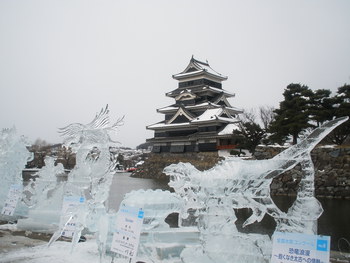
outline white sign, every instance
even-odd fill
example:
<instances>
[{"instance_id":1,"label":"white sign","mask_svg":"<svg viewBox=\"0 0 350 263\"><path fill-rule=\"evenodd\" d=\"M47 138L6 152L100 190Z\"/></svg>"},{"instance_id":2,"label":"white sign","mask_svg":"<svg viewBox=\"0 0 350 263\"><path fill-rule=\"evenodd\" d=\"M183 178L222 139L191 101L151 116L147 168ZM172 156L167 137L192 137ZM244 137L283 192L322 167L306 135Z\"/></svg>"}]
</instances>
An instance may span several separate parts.
<instances>
[{"instance_id":1,"label":"white sign","mask_svg":"<svg viewBox=\"0 0 350 263\"><path fill-rule=\"evenodd\" d=\"M329 263L330 253L330 236L325 236L311 235L296 233L289 233L275 232L273 236L273 243L271 263L288 263L292 262L311 263Z\"/></svg>"},{"instance_id":2,"label":"white sign","mask_svg":"<svg viewBox=\"0 0 350 263\"><path fill-rule=\"evenodd\" d=\"M22 192L22 186L17 184L14 184L10 186L10 189L3 207L1 214L9 216L13 216L14 213L19 199L21 198Z\"/></svg>"},{"instance_id":3,"label":"white sign","mask_svg":"<svg viewBox=\"0 0 350 263\"><path fill-rule=\"evenodd\" d=\"M120 208L117 216L116 229L114 233L111 247L111 251L122 255L132 259L136 257L143 221L144 215L144 210L128 206L124 206Z\"/></svg>"},{"instance_id":4,"label":"white sign","mask_svg":"<svg viewBox=\"0 0 350 263\"><path fill-rule=\"evenodd\" d=\"M76 227L77 221L76 223L76 218L72 218L67 222L68 218L69 219L68 215L74 211L78 205L80 205L84 204L85 200L85 198L84 197L76 196L65 196L63 200L62 211L61 221L60 225L62 226L62 225L66 224L63 230L61 235L67 237L73 237Z\"/></svg>"}]
</instances>

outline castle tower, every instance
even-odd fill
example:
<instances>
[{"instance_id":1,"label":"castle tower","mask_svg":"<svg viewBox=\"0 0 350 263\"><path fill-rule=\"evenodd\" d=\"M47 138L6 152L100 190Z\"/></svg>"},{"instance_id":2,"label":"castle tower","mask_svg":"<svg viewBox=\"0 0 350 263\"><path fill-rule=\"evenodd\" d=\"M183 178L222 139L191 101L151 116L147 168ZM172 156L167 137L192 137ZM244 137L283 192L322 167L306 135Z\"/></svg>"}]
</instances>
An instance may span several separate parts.
<instances>
[{"instance_id":1,"label":"castle tower","mask_svg":"<svg viewBox=\"0 0 350 263\"><path fill-rule=\"evenodd\" d=\"M230 105L228 98L234 97L234 94L222 89L222 81L227 80L227 77L222 75L211 68L208 62L202 62L192 57L187 67L180 73L171 76L178 81L178 88L167 93L166 96L173 98L176 102L169 106L163 108L157 109L157 112L165 115L164 121L147 126L147 129L154 130L154 138L146 140L153 144L153 152L159 153L164 152L182 153L185 152L200 152L217 151L220 149L233 149L236 143L236 139L233 135L233 131L238 129L237 123L239 122L236 117L242 111Z\"/></svg>"}]
</instances>

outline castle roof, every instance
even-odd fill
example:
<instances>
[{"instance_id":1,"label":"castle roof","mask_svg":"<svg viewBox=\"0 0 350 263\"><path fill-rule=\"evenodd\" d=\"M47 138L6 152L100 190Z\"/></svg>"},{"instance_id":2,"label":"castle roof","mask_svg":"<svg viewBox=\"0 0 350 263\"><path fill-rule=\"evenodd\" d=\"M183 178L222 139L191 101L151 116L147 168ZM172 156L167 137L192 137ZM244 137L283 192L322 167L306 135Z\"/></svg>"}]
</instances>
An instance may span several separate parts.
<instances>
[{"instance_id":1,"label":"castle roof","mask_svg":"<svg viewBox=\"0 0 350 263\"><path fill-rule=\"evenodd\" d=\"M173 128L177 128L192 125L199 125L205 123L211 122L228 123L237 123L240 121L233 117L232 117L229 111L224 107L219 107L221 108L208 109L202 114L196 118L192 119L187 122L177 123L171 123L163 121L147 126L148 129L152 129Z\"/></svg>"},{"instance_id":2,"label":"castle roof","mask_svg":"<svg viewBox=\"0 0 350 263\"><path fill-rule=\"evenodd\" d=\"M195 94L206 92L209 92L215 94L222 93L227 97L233 97L236 95L233 93L231 93L225 90L213 87L206 85L200 85L196 87L191 87L189 90L187 87L186 91L190 91ZM166 96L171 97L177 97L181 92L185 92L184 89L180 89L178 88L174 90L166 93Z\"/></svg>"},{"instance_id":3,"label":"castle roof","mask_svg":"<svg viewBox=\"0 0 350 263\"><path fill-rule=\"evenodd\" d=\"M191 110L196 110L212 108L220 108L223 106L218 104L209 102L204 102L199 104L186 106L186 109ZM174 105L168 106L161 108L157 109L157 112L162 113L172 113L177 111L179 107L179 105L175 104ZM235 107L229 106L225 106L225 109L231 114L237 114L242 113L242 110L239 109Z\"/></svg>"},{"instance_id":4,"label":"castle roof","mask_svg":"<svg viewBox=\"0 0 350 263\"><path fill-rule=\"evenodd\" d=\"M227 80L228 77L221 74L216 71L210 67L208 61L204 62L200 61L196 59L192 56L192 57L187 67L181 72L172 76L174 79L179 80L195 77L203 75L207 75L211 77L220 81Z\"/></svg>"}]
</instances>

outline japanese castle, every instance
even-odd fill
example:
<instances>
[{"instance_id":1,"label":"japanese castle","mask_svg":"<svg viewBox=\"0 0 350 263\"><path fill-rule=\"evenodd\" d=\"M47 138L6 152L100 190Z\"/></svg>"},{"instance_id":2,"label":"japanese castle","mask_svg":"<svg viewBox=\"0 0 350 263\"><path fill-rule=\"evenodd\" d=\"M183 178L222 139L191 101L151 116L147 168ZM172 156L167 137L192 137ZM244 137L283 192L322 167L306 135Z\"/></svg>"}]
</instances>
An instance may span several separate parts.
<instances>
[{"instance_id":1,"label":"japanese castle","mask_svg":"<svg viewBox=\"0 0 350 263\"><path fill-rule=\"evenodd\" d=\"M236 96L234 94L224 90L221 82L227 80L227 77L222 75L211 68L208 62L204 62L197 60L192 57L187 67L180 73L171 76L178 81L178 88L165 94L165 95L175 99L175 103L169 106L163 108L157 109L157 112L165 115L165 119L158 123L147 126L147 129L154 130L154 138L146 140L153 145L153 152L157 153L168 152L176 153L193 152L208 152L217 151L223 149L234 149L237 137L233 136L233 131L238 129L238 122L237 115L243 111L229 105L228 98Z\"/></svg>"}]
</instances>

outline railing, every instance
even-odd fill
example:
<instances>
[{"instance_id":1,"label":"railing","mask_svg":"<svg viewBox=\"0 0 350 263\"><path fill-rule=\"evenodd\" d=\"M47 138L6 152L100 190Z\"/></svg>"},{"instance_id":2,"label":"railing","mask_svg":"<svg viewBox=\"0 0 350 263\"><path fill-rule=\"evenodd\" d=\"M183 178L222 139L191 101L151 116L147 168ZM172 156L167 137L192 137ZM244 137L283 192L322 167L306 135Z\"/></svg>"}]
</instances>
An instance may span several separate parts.
<instances>
[{"instance_id":1,"label":"railing","mask_svg":"<svg viewBox=\"0 0 350 263\"><path fill-rule=\"evenodd\" d=\"M234 149L238 146L236 145L220 145L216 146L217 151L218 150L229 149Z\"/></svg>"}]
</instances>

